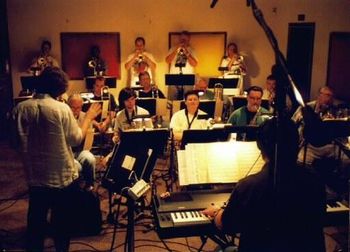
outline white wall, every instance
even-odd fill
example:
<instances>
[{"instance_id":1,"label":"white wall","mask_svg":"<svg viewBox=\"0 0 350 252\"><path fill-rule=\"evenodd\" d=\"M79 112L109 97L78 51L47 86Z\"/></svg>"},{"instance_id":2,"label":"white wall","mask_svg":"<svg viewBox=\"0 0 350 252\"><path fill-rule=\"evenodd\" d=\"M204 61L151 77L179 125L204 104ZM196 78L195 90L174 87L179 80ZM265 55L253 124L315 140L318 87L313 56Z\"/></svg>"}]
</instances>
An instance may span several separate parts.
<instances>
[{"instance_id":1,"label":"white wall","mask_svg":"<svg viewBox=\"0 0 350 252\"><path fill-rule=\"evenodd\" d=\"M144 36L146 40L146 48L153 53L157 61L157 83L161 89L165 90L163 75L167 72L167 66L164 60L168 49L168 33L183 30L198 32L227 31L228 35L228 42L233 41L237 43L241 52L247 55L246 60L249 76L246 85L253 84L262 85L274 61L274 55L263 31L257 24L244 0L219 0L215 8L209 8L211 0L64 0L7 0L11 60L14 96L17 96L21 88L19 79L29 62L28 55L35 50L39 49L42 39L50 39L53 45L53 54L61 61L60 32L119 32L121 40L122 77L118 82L118 89L111 91L116 95L118 91L125 86L127 74L124 68L126 57L133 49L134 40L136 36ZM350 31L350 0L257 0L256 2L277 37L282 53L286 52L288 32L288 23L297 22L297 14L306 14L306 22L316 22L313 70L312 71L312 97L314 97L318 88L326 82L327 62L329 33L333 31ZM85 86L84 81L71 81L70 92L83 90Z\"/></svg>"}]
</instances>

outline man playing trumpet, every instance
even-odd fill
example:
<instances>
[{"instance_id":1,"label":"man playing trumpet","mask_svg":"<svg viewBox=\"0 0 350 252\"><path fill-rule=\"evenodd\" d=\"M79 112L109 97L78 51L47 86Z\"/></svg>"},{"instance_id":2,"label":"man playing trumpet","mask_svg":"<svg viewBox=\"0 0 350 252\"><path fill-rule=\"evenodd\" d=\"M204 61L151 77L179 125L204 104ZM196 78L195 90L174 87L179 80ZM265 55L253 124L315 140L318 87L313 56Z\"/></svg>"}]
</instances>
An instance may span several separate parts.
<instances>
[{"instance_id":1,"label":"man playing trumpet","mask_svg":"<svg viewBox=\"0 0 350 252\"><path fill-rule=\"evenodd\" d=\"M128 56L125 65L125 69L128 70L128 82L130 87L140 87L139 80L139 74L144 72L148 72L152 80L154 79L155 73L156 64L153 55L145 50L145 39L142 37L137 37L135 40L135 49L133 53Z\"/></svg>"},{"instance_id":2,"label":"man playing trumpet","mask_svg":"<svg viewBox=\"0 0 350 252\"><path fill-rule=\"evenodd\" d=\"M41 45L41 50L39 55L33 59L29 69L27 70L32 73L33 73L33 75L37 76L41 74L41 73L45 68L49 66L52 67L59 67L59 64L57 60L50 54L52 46L50 41L46 40L44 40Z\"/></svg>"},{"instance_id":3,"label":"man playing trumpet","mask_svg":"<svg viewBox=\"0 0 350 252\"><path fill-rule=\"evenodd\" d=\"M166 62L170 65L169 72L171 74L177 74L181 73L186 74L195 74L195 68L198 63L197 59L195 56L194 49L190 47L190 35L188 31L183 31L180 35L178 44L170 49L166 58ZM168 95L169 100L183 100L183 94L192 89L192 86L186 86L182 91L182 86L169 86ZM183 93L179 92L183 91Z\"/></svg>"}]
</instances>

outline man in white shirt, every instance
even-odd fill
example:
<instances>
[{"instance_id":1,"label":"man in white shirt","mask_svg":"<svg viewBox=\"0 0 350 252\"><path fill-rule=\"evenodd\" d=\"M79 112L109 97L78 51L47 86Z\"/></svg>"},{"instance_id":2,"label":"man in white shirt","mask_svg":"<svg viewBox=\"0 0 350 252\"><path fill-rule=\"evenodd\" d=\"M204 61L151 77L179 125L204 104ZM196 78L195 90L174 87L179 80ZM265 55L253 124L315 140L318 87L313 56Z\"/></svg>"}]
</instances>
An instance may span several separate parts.
<instances>
[{"instance_id":1,"label":"man in white shirt","mask_svg":"<svg viewBox=\"0 0 350 252\"><path fill-rule=\"evenodd\" d=\"M155 75L156 64L153 55L145 50L145 39L142 37L137 37L135 40L135 49L133 53L128 56L125 64L125 68L128 72L128 79L129 87L140 87L139 80L139 74L143 72L148 72L151 78L151 82L153 82Z\"/></svg>"},{"instance_id":2,"label":"man in white shirt","mask_svg":"<svg viewBox=\"0 0 350 252\"><path fill-rule=\"evenodd\" d=\"M188 31L183 31L180 35L178 44L170 49L166 57L166 61L169 65L170 68L169 71L170 74L194 74L198 61L195 55L194 49L190 45L190 35ZM183 87L183 92L182 94L182 86L169 86L168 93L168 100L183 100L183 94L187 92L192 89L191 85L189 86L187 85Z\"/></svg>"},{"instance_id":3,"label":"man in white shirt","mask_svg":"<svg viewBox=\"0 0 350 252\"><path fill-rule=\"evenodd\" d=\"M20 149L26 171L29 188L29 203L27 219L27 237L28 241L26 247L27 251L43 251L44 240L47 227L47 221L49 210L51 210L51 221L56 251L68 251L70 239L69 230L69 220L71 192L77 169L71 147L79 145L84 138L91 121L101 112L100 104L93 104L87 112L81 127L80 128L69 106L56 99L65 92L68 86L68 79L65 73L58 68L46 67L42 73L33 98L20 103L15 107L13 114L18 140L17 144Z\"/></svg>"}]
</instances>

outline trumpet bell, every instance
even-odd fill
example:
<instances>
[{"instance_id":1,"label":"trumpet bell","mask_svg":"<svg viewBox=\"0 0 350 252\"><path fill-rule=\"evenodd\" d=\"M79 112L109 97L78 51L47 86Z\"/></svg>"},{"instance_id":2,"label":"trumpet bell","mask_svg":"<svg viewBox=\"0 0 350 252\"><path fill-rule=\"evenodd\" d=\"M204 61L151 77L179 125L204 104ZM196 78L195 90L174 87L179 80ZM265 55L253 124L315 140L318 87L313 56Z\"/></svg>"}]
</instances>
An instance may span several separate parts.
<instances>
[{"instance_id":1,"label":"trumpet bell","mask_svg":"<svg viewBox=\"0 0 350 252\"><path fill-rule=\"evenodd\" d=\"M94 60L90 60L88 63L88 66L92 68L95 68L96 66L96 62Z\"/></svg>"}]
</instances>

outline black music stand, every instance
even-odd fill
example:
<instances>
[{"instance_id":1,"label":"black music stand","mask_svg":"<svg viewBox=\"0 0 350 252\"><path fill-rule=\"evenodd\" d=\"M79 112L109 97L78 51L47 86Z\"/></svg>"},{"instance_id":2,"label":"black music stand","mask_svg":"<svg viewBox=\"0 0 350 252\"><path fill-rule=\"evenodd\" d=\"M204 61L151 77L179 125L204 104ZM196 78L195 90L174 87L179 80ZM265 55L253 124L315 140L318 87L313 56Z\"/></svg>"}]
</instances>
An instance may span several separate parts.
<instances>
[{"instance_id":1,"label":"black music stand","mask_svg":"<svg viewBox=\"0 0 350 252\"><path fill-rule=\"evenodd\" d=\"M183 133L180 149L184 149L187 143L206 143L215 142L222 141L220 142L227 141L229 138L229 134L231 133L224 128L214 128L216 129L212 129L202 130L203 129L198 130L192 129L194 130L184 130Z\"/></svg>"},{"instance_id":2,"label":"black music stand","mask_svg":"<svg viewBox=\"0 0 350 252\"><path fill-rule=\"evenodd\" d=\"M181 98L180 100L184 98L184 86L193 86L195 82L195 75L193 74L166 74L165 77L165 84L169 86L180 86L180 93L177 94L178 98L182 97Z\"/></svg>"},{"instance_id":3,"label":"black music stand","mask_svg":"<svg viewBox=\"0 0 350 252\"><path fill-rule=\"evenodd\" d=\"M104 177L104 185L112 191L120 193L123 188L129 186L129 177L131 172L134 172L139 179L143 179L148 182L157 158L163 151L169 136L169 132L168 129L154 129L150 130L134 130L121 132L120 141L119 145L114 150L111 160ZM122 167L124 161L126 156L129 156L135 158L135 162L132 171L126 169ZM145 166L146 161L148 158L148 153L151 148L152 152L146 167Z\"/></svg>"},{"instance_id":4,"label":"black music stand","mask_svg":"<svg viewBox=\"0 0 350 252\"><path fill-rule=\"evenodd\" d=\"M257 133L259 129L259 126L253 125L240 126L236 126L228 125L229 126L225 126L225 131L227 131L229 133L237 133L236 141L256 141L257 137Z\"/></svg>"},{"instance_id":5,"label":"black music stand","mask_svg":"<svg viewBox=\"0 0 350 252\"><path fill-rule=\"evenodd\" d=\"M134 175L140 180L142 179L149 184L151 174L155 165L157 157L163 152L168 139L169 133L168 129L155 129L153 130L131 131L121 132L120 141L119 145L114 149L110 164L109 165L103 179L102 184L104 186L109 190L110 210L109 216L112 216L111 205L112 205L111 198L112 192L123 193L125 188L130 188L135 184ZM128 230L126 247L127 245L127 251L134 251L134 221L135 200L126 194L128 207Z\"/></svg>"},{"instance_id":6,"label":"black music stand","mask_svg":"<svg viewBox=\"0 0 350 252\"><path fill-rule=\"evenodd\" d=\"M200 100L199 106L198 108L206 113L207 113L208 117L207 119L210 118L214 118L215 116L215 111L216 101L214 100ZM186 108L185 101L181 101L180 106L180 110Z\"/></svg>"},{"instance_id":7,"label":"black music stand","mask_svg":"<svg viewBox=\"0 0 350 252\"><path fill-rule=\"evenodd\" d=\"M35 76L22 76L20 77L22 88L22 90L28 91L27 90L31 92L35 91L36 86L39 84L40 78L41 77Z\"/></svg>"},{"instance_id":8,"label":"black music stand","mask_svg":"<svg viewBox=\"0 0 350 252\"><path fill-rule=\"evenodd\" d=\"M117 86L117 77L111 76L102 76L104 77L106 86L108 86L110 88L116 88ZM87 76L86 78L85 76L86 87L88 90L92 90L93 88L93 86L97 77L95 76Z\"/></svg>"},{"instance_id":9,"label":"black music stand","mask_svg":"<svg viewBox=\"0 0 350 252\"><path fill-rule=\"evenodd\" d=\"M223 85L223 88L228 88L232 89L233 88L237 88L238 84L239 78L210 78L209 80L208 87L210 88L214 88L215 86L215 84L219 83Z\"/></svg>"},{"instance_id":10,"label":"black music stand","mask_svg":"<svg viewBox=\"0 0 350 252\"><path fill-rule=\"evenodd\" d=\"M141 107L145 109L149 112L150 116L152 116L156 115L156 98L137 98L136 101L136 105Z\"/></svg>"}]
</instances>

